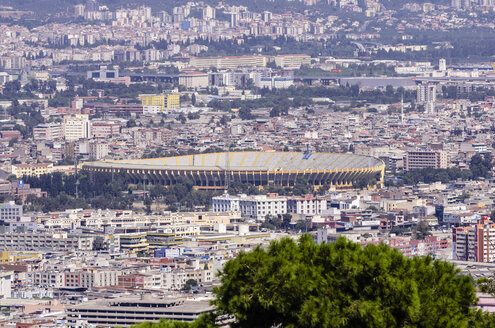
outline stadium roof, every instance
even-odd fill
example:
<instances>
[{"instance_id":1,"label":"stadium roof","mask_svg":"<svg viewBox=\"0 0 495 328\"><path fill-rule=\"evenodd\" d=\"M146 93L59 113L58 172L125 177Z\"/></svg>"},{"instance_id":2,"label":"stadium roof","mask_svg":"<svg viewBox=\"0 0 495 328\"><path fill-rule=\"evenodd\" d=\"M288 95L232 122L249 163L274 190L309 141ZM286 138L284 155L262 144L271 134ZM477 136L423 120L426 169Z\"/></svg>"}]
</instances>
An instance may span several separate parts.
<instances>
[{"instance_id":1,"label":"stadium roof","mask_svg":"<svg viewBox=\"0 0 495 328\"><path fill-rule=\"evenodd\" d=\"M254 151L248 152L210 153L160 158L129 160L92 162L83 164L93 167L124 169L181 170L192 170L225 171L227 164L229 170L236 171L269 171L273 172L280 171L316 171L350 169L361 169L382 166L383 162L376 158L366 156L343 153L314 153L292 152L259 152Z\"/></svg>"}]
</instances>

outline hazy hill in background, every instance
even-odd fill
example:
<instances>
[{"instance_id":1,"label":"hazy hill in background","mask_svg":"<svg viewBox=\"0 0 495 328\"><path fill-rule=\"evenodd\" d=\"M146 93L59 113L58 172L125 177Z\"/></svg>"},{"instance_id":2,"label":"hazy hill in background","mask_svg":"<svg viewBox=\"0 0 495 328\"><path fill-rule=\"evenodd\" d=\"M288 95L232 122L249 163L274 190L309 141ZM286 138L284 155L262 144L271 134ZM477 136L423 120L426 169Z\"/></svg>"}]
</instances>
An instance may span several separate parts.
<instances>
[{"instance_id":1,"label":"hazy hill in background","mask_svg":"<svg viewBox=\"0 0 495 328\"><path fill-rule=\"evenodd\" d=\"M3 0L3 5L11 6L18 9L32 11L41 15L51 14L59 12L70 12L73 5L86 2L82 0ZM233 5L243 5L249 7L251 11L259 12L265 10L269 10L275 12L300 11L310 8L302 3L294 1L280 0L269 1L265 0L228 0L223 2ZM125 0L100 0L100 4L109 6L110 9L115 9L121 7L125 7L134 8L141 5L151 6L153 10L164 10L169 11L176 6L184 5L187 1L181 0L135 0L131 1ZM421 3L430 2L436 4L450 4L449 0L381 0L386 8L400 8L405 4L410 2ZM326 9L331 7L323 3L310 7L313 9ZM216 5L219 1L217 0L205 0L204 2Z\"/></svg>"}]
</instances>

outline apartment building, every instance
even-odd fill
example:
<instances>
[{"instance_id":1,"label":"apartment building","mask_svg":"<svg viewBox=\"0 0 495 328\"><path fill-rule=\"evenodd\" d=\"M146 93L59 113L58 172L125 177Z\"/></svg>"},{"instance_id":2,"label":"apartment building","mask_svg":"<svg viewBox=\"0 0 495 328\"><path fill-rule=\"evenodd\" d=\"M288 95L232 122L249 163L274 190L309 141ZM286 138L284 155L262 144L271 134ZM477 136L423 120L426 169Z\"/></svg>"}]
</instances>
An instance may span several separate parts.
<instances>
[{"instance_id":1,"label":"apartment building","mask_svg":"<svg viewBox=\"0 0 495 328\"><path fill-rule=\"evenodd\" d=\"M76 115L69 117L65 118L64 123L64 136L67 141L75 141L81 139L86 139L91 137L91 123L89 120L88 115Z\"/></svg>"},{"instance_id":2,"label":"apartment building","mask_svg":"<svg viewBox=\"0 0 495 328\"><path fill-rule=\"evenodd\" d=\"M34 140L38 141L49 140L55 140L62 139L64 135L64 130L62 124L58 124L52 123L50 124L40 124L33 128L33 136Z\"/></svg>"},{"instance_id":3,"label":"apartment building","mask_svg":"<svg viewBox=\"0 0 495 328\"><path fill-rule=\"evenodd\" d=\"M58 233L54 234L48 233L35 233L27 232L25 233L6 233L0 234L0 251L20 251L43 250L43 249L55 251L78 250L93 250L93 243L94 239L92 237L78 236L70 236L64 233Z\"/></svg>"},{"instance_id":4,"label":"apartment building","mask_svg":"<svg viewBox=\"0 0 495 328\"><path fill-rule=\"evenodd\" d=\"M39 177L42 175L51 173L53 168L53 163L34 163L32 164L16 164L12 165L12 174L16 176L17 178L21 178L25 176L34 176Z\"/></svg>"},{"instance_id":5,"label":"apartment building","mask_svg":"<svg viewBox=\"0 0 495 328\"><path fill-rule=\"evenodd\" d=\"M82 271L65 272L65 285L68 287L81 287L86 288L103 287L116 286L118 283L118 278L121 274L120 271L111 270L95 268L91 268L87 269L83 269Z\"/></svg>"},{"instance_id":6,"label":"apartment building","mask_svg":"<svg viewBox=\"0 0 495 328\"><path fill-rule=\"evenodd\" d=\"M448 166L448 154L443 151L408 151L404 157L404 170L407 171L415 169L431 168L436 169L446 169Z\"/></svg>"},{"instance_id":7,"label":"apartment building","mask_svg":"<svg viewBox=\"0 0 495 328\"><path fill-rule=\"evenodd\" d=\"M259 220L264 220L267 215L275 216L287 213L287 197L281 197L277 194L259 195L255 195L249 196L244 194L240 194L236 196L232 196L224 193L223 195L212 198L212 206L214 212L218 212L239 211L243 217L252 218Z\"/></svg>"},{"instance_id":8,"label":"apartment building","mask_svg":"<svg viewBox=\"0 0 495 328\"><path fill-rule=\"evenodd\" d=\"M99 160L105 158L109 153L110 152L108 143L102 142L90 142L89 145L89 155L90 159L97 160Z\"/></svg>"},{"instance_id":9,"label":"apartment building","mask_svg":"<svg viewBox=\"0 0 495 328\"><path fill-rule=\"evenodd\" d=\"M51 271L41 271L27 272L27 279L34 285L43 287L43 286L56 288L65 287L65 276L63 272L49 270Z\"/></svg>"},{"instance_id":10,"label":"apartment building","mask_svg":"<svg viewBox=\"0 0 495 328\"><path fill-rule=\"evenodd\" d=\"M289 197L287 200L287 212L292 213L310 215L320 215L323 211L327 210L327 199L323 197L315 197L312 195L305 195L300 197Z\"/></svg>"},{"instance_id":11,"label":"apartment building","mask_svg":"<svg viewBox=\"0 0 495 328\"><path fill-rule=\"evenodd\" d=\"M92 122L91 127L91 133L93 138L106 138L110 136L119 135L120 131L120 124L113 122Z\"/></svg>"},{"instance_id":12,"label":"apartment building","mask_svg":"<svg viewBox=\"0 0 495 328\"><path fill-rule=\"evenodd\" d=\"M495 262L495 223L487 217L482 217L476 225L465 227L457 227L453 228L453 259L465 261L480 262Z\"/></svg>"}]
</instances>

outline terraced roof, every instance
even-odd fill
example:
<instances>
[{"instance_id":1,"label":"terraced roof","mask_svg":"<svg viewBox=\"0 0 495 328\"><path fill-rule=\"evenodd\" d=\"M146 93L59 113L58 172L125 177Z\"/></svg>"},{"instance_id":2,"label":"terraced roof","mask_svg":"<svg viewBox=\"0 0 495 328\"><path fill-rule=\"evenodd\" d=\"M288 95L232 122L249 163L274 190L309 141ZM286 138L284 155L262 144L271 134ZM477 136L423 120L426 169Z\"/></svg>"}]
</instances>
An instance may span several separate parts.
<instances>
[{"instance_id":1,"label":"terraced roof","mask_svg":"<svg viewBox=\"0 0 495 328\"><path fill-rule=\"evenodd\" d=\"M161 158L130 160L93 162L83 164L94 167L130 169L184 170L225 170L227 164L231 171L311 171L345 169L354 169L375 167L383 165L382 161L372 157L350 154L320 153L284 152L246 152L212 153Z\"/></svg>"}]
</instances>

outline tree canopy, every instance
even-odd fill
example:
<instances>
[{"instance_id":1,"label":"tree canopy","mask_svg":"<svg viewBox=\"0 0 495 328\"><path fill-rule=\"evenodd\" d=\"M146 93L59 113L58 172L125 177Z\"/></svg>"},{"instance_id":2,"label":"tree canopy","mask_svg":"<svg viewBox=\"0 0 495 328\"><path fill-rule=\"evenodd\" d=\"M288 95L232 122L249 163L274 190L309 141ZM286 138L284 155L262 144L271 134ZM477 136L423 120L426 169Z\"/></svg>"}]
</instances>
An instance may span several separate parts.
<instances>
[{"instance_id":1,"label":"tree canopy","mask_svg":"<svg viewBox=\"0 0 495 328\"><path fill-rule=\"evenodd\" d=\"M251 252L242 252L234 259L228 262L220 273L221 285L215 288L217 312L204 315L192 323L164 321L137 325L133 328L215 328L215 318L234 316L235 320L230 327L397 327L495 327L495 319L493 315L474 308L477 301L474 284L472 278L461 274L454 264L426 257L405 258L399 251L384 245L370 245L363 247L342 237L335 243L317 245L309 235L303 235L298 241L288 238L272 242L267 249L258 247Z\"/></svg>"},{"instance_id":2,"label":"tree canopy","mask_svg":"<svg viewBox=\"0 0 495 328\"><path fill-rule=\"evenodd\" d=\"M249 253L242 253L235 259L228 262L221 273L221 286L216 289L217 297L215 304L220 312L235 315L236 322L232 327L452 327L476 326L483 321L481 312L470 307L476 303L475 287L470 277L461 275L454 265L443 261L434 260L430 257L406 258L400 252L385 245L370 245L364 248L341 237L336 243L316 245L309 236L305 235L297 242L289 239L273 242L267 250L260 247Z\"/></svg>"}]
</instances>

